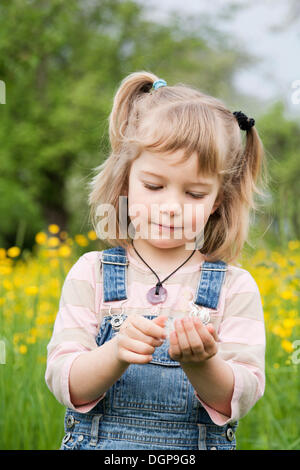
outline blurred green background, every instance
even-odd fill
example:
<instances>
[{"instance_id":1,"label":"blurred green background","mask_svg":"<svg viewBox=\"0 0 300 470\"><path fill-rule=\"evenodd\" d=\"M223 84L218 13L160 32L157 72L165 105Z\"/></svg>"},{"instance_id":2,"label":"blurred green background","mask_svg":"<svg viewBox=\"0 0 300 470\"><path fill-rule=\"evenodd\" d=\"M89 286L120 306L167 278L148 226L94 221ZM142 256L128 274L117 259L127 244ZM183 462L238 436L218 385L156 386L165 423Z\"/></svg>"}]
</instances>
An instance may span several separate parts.
<instances>
[{"instance_id":1,"label":"blurred green background","mask_svg":"<svg viewBox=\"0 0 300 470\"><path fill-rule=\"evenodd\" d=\"M251 52L246 41L240 41L229 26L242 9L246 13L251 1L219 1L216 10L197 14L188 11L188 5L161 19L159 3L112 0L95 1L71 0L1 0L0 5L0 113L0 341L2 347L2 364L0 352L0 449L57 449L62 437L63 410L44 385L45 355L57 310L61 287L67 272L83 252L103 248L97 241L88 220L88 186L94 168L109 154L108 121L114 95L122 79L133 71L148 70L165 79L170 85L183 81L225 101L229 109L242 111L254 118L266 150L270 177L269 196L253 219L248 242L245 246L243 265L254 274L262 293L268 329L267 387L265 396L241 422L238 434L238 448L300 448L298 365L290 357L294 350L293 342L299 338L299 282L300 212L299 201L300 103L292 103L292 83L275 99L267 101L256 95L249 80L249 94L236 87L236 75L243 71L259 69L262 59ZM278 29L285 32L295 25L300 4L292 0L285 2L273 2L274 8L285 5L287 16ZM299 35L294 45L296 59L300 41ZM249 43L253 40L249 21ZM276 28L268 36L279 34ZM22 413L22 430L18 424ZM270 274L275 277L270 285Z\"/></svg>"}]
</instances>

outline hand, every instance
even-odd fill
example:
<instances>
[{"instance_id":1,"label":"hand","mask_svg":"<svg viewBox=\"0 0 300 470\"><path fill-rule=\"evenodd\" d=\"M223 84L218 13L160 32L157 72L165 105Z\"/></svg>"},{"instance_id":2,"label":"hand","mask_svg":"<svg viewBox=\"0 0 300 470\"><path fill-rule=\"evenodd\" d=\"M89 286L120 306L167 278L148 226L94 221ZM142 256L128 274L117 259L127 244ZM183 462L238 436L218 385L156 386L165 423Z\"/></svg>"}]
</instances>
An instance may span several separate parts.
<instances>
[{"instance_id":1,"label":"hand","mask_svg":"<svg viewBox=\"0 0 300 470\"><path fill-rule=\"evenodd\" d=\"M135 314L127 317L121 326L119 332L116 336L116 349L117 357L121 362L131 364L131 363L140 364L149 363L152 359L151 355L155 352L155 347L161 346L166 337L166 334L163 327L168 317L162 315L150 320L141 315Z\"/></svg>"},{"instance_id":2,"label":"hand","mask_svg":"<svg viewBox=\"0 0 300 470\"><path fill-rule=\"evenodd\" d=\"M217 353L217 345L218 337L212 324L204 325L199 318L193 317L183 317L185 318L176 319L174 324L176 329L170 333L170 345L169 354L172 359L184 363L193 363L193 364L205 361L213 356Z\"/></svg>"}]
</instances>

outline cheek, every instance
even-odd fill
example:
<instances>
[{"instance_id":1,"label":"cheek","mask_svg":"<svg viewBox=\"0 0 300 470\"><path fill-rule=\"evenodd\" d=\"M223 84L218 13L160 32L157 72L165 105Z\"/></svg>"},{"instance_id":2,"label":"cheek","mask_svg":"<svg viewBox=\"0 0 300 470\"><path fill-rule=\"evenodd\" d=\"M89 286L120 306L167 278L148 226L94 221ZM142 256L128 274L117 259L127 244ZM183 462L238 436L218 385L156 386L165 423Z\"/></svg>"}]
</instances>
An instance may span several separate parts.
<instances>
[{"instance_id":1,"label":"cheek","mask_svg":"<svg viewBox=\"0 0 300 470\"><path fill-rule=\"evenodd\" d=\"M128 194L128 206L129 216L131 220L138 219L144 223L150 219L151 211L151 202L153 202L146 192L144 188L137 184L133 189L129 189Z\"/></svg>"},{"instance_id":2,"label":"cheek","mask_svg":"<svg viewBox=\"0 0 300 470\"><path fill-rule=\"evenodd\" d=\"M203 202L195 205L193 208L192 215L192 229L194 232L198 232L202 230L205 226L210 216L212 208L214 203L214 199L213 198L209 198Z\"/></svg>"}]
</instances>

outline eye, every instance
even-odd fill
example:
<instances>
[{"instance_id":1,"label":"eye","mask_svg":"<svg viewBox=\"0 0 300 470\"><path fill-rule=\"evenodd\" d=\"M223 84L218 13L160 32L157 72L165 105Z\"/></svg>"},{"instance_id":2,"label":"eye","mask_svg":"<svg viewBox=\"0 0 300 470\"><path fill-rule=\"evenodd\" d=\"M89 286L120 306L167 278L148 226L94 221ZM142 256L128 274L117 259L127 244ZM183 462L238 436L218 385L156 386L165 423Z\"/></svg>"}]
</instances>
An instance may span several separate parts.
<instances>
[{"instance_id":1,"label":"eye","mask_svg":"<svg viewBox=\"0 0 300 470\"><path fill-rule=\"evenodd\" d=\"M162 188L158 186L153 186L145 184L144 183L144 187L148 188L146 189L155 190Z\"/></svg>"},{"instance_id":2,"label":"eye","mask_svg":"<svg viewBox=\"0 0 300 470\"><path fill-rule=\"evenodd\" d=\"M205 194L200 194L186 193L188 194L195 199L201 199L205 197L207 195ZM158 190L162 188L161 186L156 186L145 184L144 183L144 187L150 190Z\"/></svg>"},{"instance_id":3,"label":"eye","mask_svg":"<svg viewBox=\"0 0 300 470\"><path fill-rule=\"evenodd\" d=\"M203 194L202 195L200 194L194 194L190 193L191 196L196 199L201 199L205 197L207 195Z\"/></svg>"}]
</instances>

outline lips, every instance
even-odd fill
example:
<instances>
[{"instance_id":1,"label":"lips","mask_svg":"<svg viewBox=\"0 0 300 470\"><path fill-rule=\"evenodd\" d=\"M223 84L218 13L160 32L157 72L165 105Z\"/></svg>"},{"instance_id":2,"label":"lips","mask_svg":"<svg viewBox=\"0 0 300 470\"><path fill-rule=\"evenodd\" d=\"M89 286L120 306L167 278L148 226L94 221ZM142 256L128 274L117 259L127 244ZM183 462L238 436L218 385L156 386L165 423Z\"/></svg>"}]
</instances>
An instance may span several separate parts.
<instances>
[{"instance_id":1,"label":"lips","mask_svg":"<svg viewBox=\"0 0 300 470\"><path fill-rule=\"evenodd\" d=\"M173 229L180 229L181 227L172 226L168 226L160 224L158 224L154 223L154 224L159 226L160 227L168 228Z\"/></svg>"}]
</instances>

